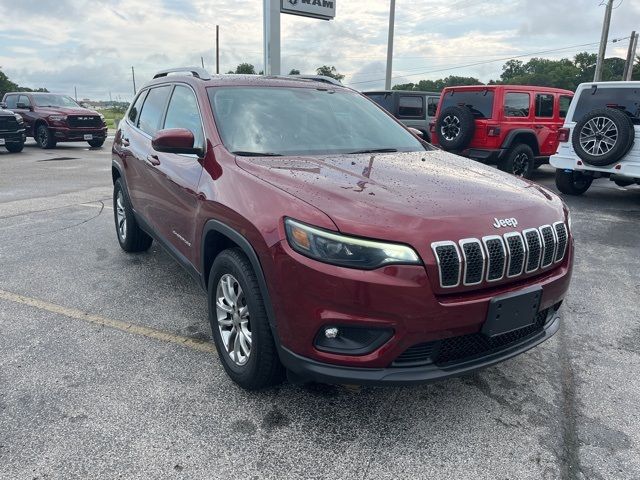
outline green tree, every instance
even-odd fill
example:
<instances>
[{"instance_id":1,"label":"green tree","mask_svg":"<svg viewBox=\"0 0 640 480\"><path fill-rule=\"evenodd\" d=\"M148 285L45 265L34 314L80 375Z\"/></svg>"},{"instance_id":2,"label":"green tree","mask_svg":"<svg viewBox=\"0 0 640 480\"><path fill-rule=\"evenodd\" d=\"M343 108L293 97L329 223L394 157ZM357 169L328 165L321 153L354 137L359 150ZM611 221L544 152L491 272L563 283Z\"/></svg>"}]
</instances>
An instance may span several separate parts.
<instances>
[{"instance_id":1,"label":"green tree","mask_svg":"<svg viewBox=\"0 0 640 480\"><path fill-rule=\"evenodd\" d=\"M252 64L246 63L242 63L237 66L235 72L230 72L228 73L243 74L250 74L255 75L256 73L255 68Z\"/></svg>"},{"instance_id":2,"label":"green tree","mask_svg":"<svg viewBox=\"0 0 640 480\"><path fill-rule=\"evenodd\" d=\"M1 97L6 93L10 91L15 91L18 89L18 85L8 79L8 78L0 69L0 97Z\"/></svg>"},{"instance_id":3,"label":"green tree","mask_svg":"<svg viewBox=\"0 0 640 480\"><path fill-rule=\"evenodd\" d=\"M317 74L333 78L339 81L343 80L345 77L345 75L338 73L335 66L330 66L324 65L316 69Z\"/></svg>"},{"instance_id":4,"label":"green tree","mask_svg":"<svg viewBox=\"0 0 640 480\"><path fill-rule=\"evenodd\" d=\"M300 71L296 69L291 69L289 73L289 75L300 75Z\"/></svg>"},{"instance_id":5,"label":"green tree","mask_svg":"<svg viewBox=\"0 0 640 480\"><path fill-rule=\"evenodd\" d=\"M431 91L438 92L447 87L467 85L483 85L477 78L471 77L453 76L449 76L445 78L436 80L420 80L417 84L415 83L399 84L392 87L395 90Z\"/></svg>"}]
</instances>

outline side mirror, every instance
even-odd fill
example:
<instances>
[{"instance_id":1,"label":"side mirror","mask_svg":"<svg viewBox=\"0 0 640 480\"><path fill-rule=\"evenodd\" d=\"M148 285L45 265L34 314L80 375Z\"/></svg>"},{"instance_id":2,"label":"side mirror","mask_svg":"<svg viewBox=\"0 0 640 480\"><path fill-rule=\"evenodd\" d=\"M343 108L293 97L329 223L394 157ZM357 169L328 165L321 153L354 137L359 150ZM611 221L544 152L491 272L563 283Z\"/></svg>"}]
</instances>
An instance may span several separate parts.
<instances>
[{"instance_id":1,"label":"side mirror","mask_svg":"<svg viewBox=\"0 0 640 480\"><path fill-rule=\"evenodd\" d=\"M28 105L24 104L26 103L19 102L21 103L17 103L16 108L21 109L25 109L30 111L32 110L32 106Z\"/></svg>"},{"instance_id":2,"label":"side mirror","mask_svg":"<svg viewBox=\"0 0 640 480\"><path fill-rule=\"evenodd\" d=\"M411 127L407 127L407 128L412 134L420 139L425 140L423 132L415 128Z\"/></svg>"},{"instance_id":3,"label":"side mirror","mask_svg":"<svg viewBox=\"0 0 640 480\"><path fill-rule=\"evenodd\" d=\"M178 154L194 154L200 156L204 153L202 148L198 147L194 147L195 139L193 134L190 130L179 128L158 131L152 139L152 145L153 149L159 152Z\"/></svg>"},{"instance_id":4,"label":"side mirror","mask_svg":"<svg viewBox=\"0 0 640 480\"><path fill-rule=\"evenodd\" d=\"M7 108L7 104L4 102L0 102L0 107L1 109L5 109Z\"/></svg>"}]
</instances>

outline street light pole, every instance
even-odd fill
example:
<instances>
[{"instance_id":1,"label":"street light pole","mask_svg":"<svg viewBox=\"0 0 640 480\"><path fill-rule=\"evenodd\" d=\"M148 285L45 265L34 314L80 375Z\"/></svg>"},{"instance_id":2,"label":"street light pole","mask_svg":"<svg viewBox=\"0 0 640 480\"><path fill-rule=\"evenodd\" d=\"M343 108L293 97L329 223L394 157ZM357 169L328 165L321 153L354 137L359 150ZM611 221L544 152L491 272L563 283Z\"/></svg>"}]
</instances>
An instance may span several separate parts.
<instances>
[{"instance_id":1,"label":"street light pole","mask_svg":"<svg viewBox=\"0 0 640 480\"><path fill-rule=\"evenodd\" d=\"M394 37L395 15L395 0L390 0L390 5L389 28L388 39L387 62L386 70L385 89L387 90L391 90L391 82L393 62L393 43Z\"/></svg>"},{"instance_id":2,"label":"street light pole","mask_svg":"<svg viewBox=\"0 0 640 480\"><path fill-rule=\"evenodd\" d=\"M263 24L264 46L264 75L280 75L280 57L281 53L280 48L280 0L264 0Z\"/></svg>"},{"instance_id":3,"label":"street light pole","mask_svg":"<svg viewBox=\"0 0 640 480\"><path fill-rule=\"evenodd\" d=\"M602 77L602 73L605 55L606 53L606 46L608 42L608 38L610 25L613 6L613 0L608 0L607 6L606 8L599 50L594 77L594 81L601 81Z\"/></svg>"}]
</instances>

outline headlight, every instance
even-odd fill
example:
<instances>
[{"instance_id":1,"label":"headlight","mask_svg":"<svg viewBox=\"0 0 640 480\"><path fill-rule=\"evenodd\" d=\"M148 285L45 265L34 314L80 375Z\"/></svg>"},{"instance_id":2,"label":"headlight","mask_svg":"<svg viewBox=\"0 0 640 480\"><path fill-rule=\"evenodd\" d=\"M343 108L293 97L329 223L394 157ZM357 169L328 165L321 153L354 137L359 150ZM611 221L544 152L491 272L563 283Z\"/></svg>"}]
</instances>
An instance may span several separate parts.
<instances>
[{"instance_id":1,"label":"headlight","mask_svg":"<svg viewBox=\"0 0 640 480\"><path fill-rule=\"evenodd\" d=\"M418 265L423 264L416 252L409 246L382 242L354 237L350 237L315 228L290 219L285 219L285 226L288 242L292 248L303 255L323 262L345 267L369 270L391 264L403 264Z\"/></svg>"},{"instance_id":2,"label":"headlight","mask_svg":"<svg viewBox=\"0 0 640 480\"><path fill-rule=\"evenodd\" d=\"M572 217L570 211L568 211L567 214L567 224L569 231L572 231Z\"/></svg>"},{"instance_id":3,"label":"headlight","mask_svg":"<svg viewBox=\"0 0 640 480\"><path fill-rule=\"evenodd\" d=\"M24 123L23 117L22 116L18 114L14 114L14 115L16 119L16 120L19 124Z\"/></svg>"},{"instance_id":4,"label":"headlight","mask_svg":"<svg viewBox=\"0 0 640 480\"><path fill-rule=\"evenodd\" d=\"M100 119L103 121L105 120L105 118L103 114L99 114Z\"/></svg>"},{"instance_id":5,"label":"headlight","mask_svg":"<svg viewBox=\"0 0 640 480\"><path fill-rule=\"evenodd\" d=\"M49 118L49 120L57 122L66 120L67 117L63 115L51 115L47 118Z\"/></svg>"}]
</instances>

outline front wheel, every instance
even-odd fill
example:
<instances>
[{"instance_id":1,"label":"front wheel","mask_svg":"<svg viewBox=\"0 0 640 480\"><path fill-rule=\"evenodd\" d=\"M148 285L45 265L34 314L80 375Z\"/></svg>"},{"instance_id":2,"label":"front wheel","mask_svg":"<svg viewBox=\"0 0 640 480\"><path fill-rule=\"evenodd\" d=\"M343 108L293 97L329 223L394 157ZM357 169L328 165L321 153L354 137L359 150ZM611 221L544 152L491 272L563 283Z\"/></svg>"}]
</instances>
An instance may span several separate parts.
<instances>
[{"instance_id":1,"label":"front wheel","mask_svg":"<svg viewBox=\"0 0 640 480\"><path fill-rule=\"evenodd\" d=\"M234 382L248 390L256 390L272 386L282 381L284 374L284 369L279 359L257 278L249 260L239 248L224 250L216 258L210 271L208 292L209 300L209 315L214 341L225 371Z\"/></svg>"},{"instance_id":2,"label":"front wheel","mask_svg":"<svg viewBox=\"0 0 640 480\"><path fill-rule=\"evenodd\" d=\"M567 171L560 169L556 169L556 185L559 191L565 194L572 195L580 195L586 192L591 185L593 178L582 173L574 171Z\"/></svg>"},{"instance_id":3,"label":"front wheel","mask_svg":"<svg viewBox=\"0 0 640 480\"><path fill-rule=\"evenodd\" d=\"M529 179L531 178L535 167L535 159L533 151L527 144L520 144L511 148L504 159L499 164L500 170L513 174L513 175Z\"/></svg>"},{"instance_id":4,"label":"front wheel","mask_svg":"<svg viewBox=\"0 0 640 480\"><path fill-rule=\"evenodd\" d=\"M92 140L89 140L88 143L92 148L98 148L102 147L105 141L105 139L96 139Z\"/></svg>"},{"instance_id":5,"label":"front wheel","mask_svg":"<svg viewBox=\"0 0 640 480\"><path fill-rule=\"evenodd\" d=\"M35 139L39 147L45 149L50 149L56 147L56 141L52 133L46 125L42 124L37 127Z\"/></svg>"},{"instance_id":6,"label":"front wheel","mask_svg":"<svg viewBox=\"0 0 640 480\"><path fill-rule=\"evenodd\" d=\"M18 143L7 143L5 146L8 151L12 153L18 153L22 151L24 147L24 142L20 142Z\"/></svg>"},{"instance_id":7,"label":"front wheel","mask_svg":"<svg viewBox=\"0 0 640 480\"><path fill-rule=\"evenodd\" d=\"M114 185L113 200L114 217L116 230L119 243L123 250L130 253L147 251L152 243L152 238L145 232L141 229L136 220L130 203L123 186L122 179L117 179Z\"/></svg>"}]
</instances>

